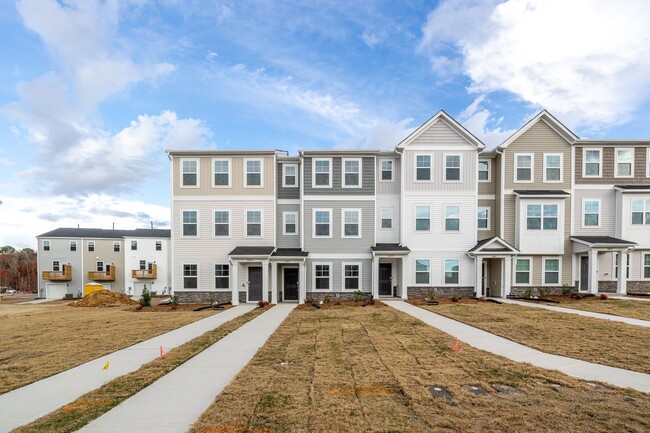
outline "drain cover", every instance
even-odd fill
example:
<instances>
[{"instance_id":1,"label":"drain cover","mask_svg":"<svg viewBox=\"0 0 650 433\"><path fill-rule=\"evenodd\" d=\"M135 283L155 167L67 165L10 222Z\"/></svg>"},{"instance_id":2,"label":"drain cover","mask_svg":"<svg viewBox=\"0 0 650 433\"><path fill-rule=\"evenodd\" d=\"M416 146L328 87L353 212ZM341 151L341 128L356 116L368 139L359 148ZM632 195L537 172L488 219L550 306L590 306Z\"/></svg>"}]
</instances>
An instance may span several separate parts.
<instances>
[{"instance_id":1,"label":"drain cover","mask_svg":"<svg viewBox=\"0 0 650 433\"><path fill-rule=\"evenodd\" d=\"M440 399L447 401L450 405L456 405L456 403L453 399L453 397L450 392L446 389L442 387L438 386L431 386L427 387L433 398Z\"/></svg>"},{"instance_id":2,"label":"drain cover","mask_svg":"<svg viewBox=\"0 0 650 433\"><path fill-rule=\"evenodd\" d=\"M476 385L468 385L464 386L464 390L465 389L474 395L479 396L483 396L487 395L487 393L485 389L480 386Z\"/></svg>"}]
</instances>

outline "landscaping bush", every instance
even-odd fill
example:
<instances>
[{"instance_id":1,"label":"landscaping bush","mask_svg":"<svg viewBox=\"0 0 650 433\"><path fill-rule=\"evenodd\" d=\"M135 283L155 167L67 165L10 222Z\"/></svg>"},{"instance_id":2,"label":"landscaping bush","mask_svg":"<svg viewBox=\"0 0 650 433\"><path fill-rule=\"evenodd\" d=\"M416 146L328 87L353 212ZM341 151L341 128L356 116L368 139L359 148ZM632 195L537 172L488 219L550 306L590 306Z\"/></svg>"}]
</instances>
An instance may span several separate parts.
<instances>
[{"instance_id":1,"label":"landscaping bush","mask_svg":"<svg viewBox=\"0 0 650 433\"><path fill-rule=\"evenodd\" d=\"M151 305L151 296L150 292L145 285L143 289L141 298L139 299L139 303L141 307L150 307Z\"/></svg>"},{"instance_id":2,"label":"landscaping bush","mask_svg":"<svg viewBox=\"0 0 650 433\"><path fill-rule=\"evenodd\" d=\"M605 294L601 294L600 296L600 300L607 300L608 298L609 297Z\"/></svg>"}]
</instances>

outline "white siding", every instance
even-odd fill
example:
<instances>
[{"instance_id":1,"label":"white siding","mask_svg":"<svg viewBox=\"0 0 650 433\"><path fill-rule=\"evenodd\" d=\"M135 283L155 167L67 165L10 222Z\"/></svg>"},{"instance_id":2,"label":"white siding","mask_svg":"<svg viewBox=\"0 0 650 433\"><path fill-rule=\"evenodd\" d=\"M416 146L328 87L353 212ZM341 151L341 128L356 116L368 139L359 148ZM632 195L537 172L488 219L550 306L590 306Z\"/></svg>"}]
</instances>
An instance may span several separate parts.
<instances>
[{"instance_id":1,"label":"white siding","mask_svg":"<svg viewBox=\"0 0 650 433\"><path fill-rule=\"evenodd\" d=\"M171 270L170 266L171 246L169 239L163 238L137 238L125 237L124 245L125 251L125 258L124 269L126 294L131 287L131 294L135 293L135 282L144 282L149 290L162 294L163 289L171 288ZM132 278L132 270L139 269L140 260L144 260L148 263L155 263L157 266L157 279L136 279ZM156 251L156 241L162 242L162 251ZM131 250L131 241L137 241L137 250Z\"/></svg>"},{"instance_id":2,"label":"white siding","mask_svg":"<svg viewBox=\"0 0 650 433\"><path fill-rule=\"evenodd\" d=\"M377 195L376 214L376 223L377 227L376 231L377 235L376 243L399 243L400 241L399 235L401 221L400 214L400 208L399 195L382 195ZM382 209L386 209L384 208L392 209L393 218L391 230L382 228Z\"/></svg>"}]
</instances>

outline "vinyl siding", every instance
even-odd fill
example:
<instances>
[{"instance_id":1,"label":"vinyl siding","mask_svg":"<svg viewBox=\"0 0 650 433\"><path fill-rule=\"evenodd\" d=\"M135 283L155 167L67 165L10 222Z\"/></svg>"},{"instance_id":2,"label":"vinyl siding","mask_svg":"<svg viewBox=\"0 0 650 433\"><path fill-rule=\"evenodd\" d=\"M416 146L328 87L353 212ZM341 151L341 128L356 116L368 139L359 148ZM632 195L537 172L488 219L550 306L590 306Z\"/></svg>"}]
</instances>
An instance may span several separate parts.
<instances>
[{"instance_id":1,"label":"vinyl siding","mask_svg":"<svg viewBox=\"0 0 650 433\"><path fill-rule=\"evenodd\" d=\"M488 230L477 230L478 236L478 240L486 239L495 236L495 211L496 209L495 204L495 200L482 200L478 199L477 218L478 221L478 208L485 207L489 207L489 213Z\"/></svg>"},{"instance_id":2,"label":"vinyl siding","mask_svg":"<svg viewBox=\"0 0 650 433\"><path fill-rule=\"evenodd\" d=\"M394 195L400 195L401 170L401 164L399 156L396 153L394 157L380 156L376 158L377 164L376 163L377 183L376 188L377 194ZM393 160L393 182L380 181L381 175L381 160Z\"/></svg>"},{"instance_id":3,"label":"vinyl siding","mask_svg":"<svg viewBox=\"0 0 650 433\"><path fill-rule=\"evenodd\" d=\"M52 262L57 259L61 265L69 263L72 269L72 277L71 281L62 283L68 283L67 293L73 294L77 295L77 290L83 291L83 287L87 274L84 274L82 267L82 241L78 238L46 238L38 238L38 269L39 289L43 290L42 295L45 296L45 289L47 284L52 284L61 283L60 281L51 281L42 279L42 271L52 271ZM72 253L69 249L69 240L77 240L77 251ZM50 240L50 251L43 251L43 240Z\"/></svg>"},{"instance_id":4,"label":"vinyl siding","mask_svg":"<svg viewBox=\"0 0 650 433\"><path fill-rule=\"evenodd\" d=\"M503 206L504 206L504 233L503 239L507 242L516 247L516 239L515 235L517 222L516 207L516 199L514 194L505 194Z\"/></svg>"},{"instance_id":5,"label":"vinyl siding","mask_svg":"<svg viewBox=\"0 0 650 433\"><path fill-rule=\"evenodd\" d=\"M104 265L109 264L113 264L115 268L115 281L111 282L110 286L112 291L124 291L125 287L124 268L125 247L124 240L120 238L114 239L96 239L88 238L83 240L83 253L84 269L83 273L85 282L94 282L88 279L88 271L96 271L96 261L103 261ZM95 250L92 252L88 252L87 243L90 240L95 242ZM120 242L120 252L113 252L113 242ZM107 284L110 282L98 281L96 283Z\"/></svg>"},{"instance_id":6,"label":"vinyl siding","mask_svg":"<svg viewBox=\"0 0 650 433\"><path fill-rule=\"evenodd\" d=\"M276 246L279 248L300 248L300 238L302 227L300 215L300 207L299 203L294 205L276 205L277 209L276 226L277 239ZM297 212L298 216L298 235L283 235L283 212Z\"/></svg>"},{"instance_id":7,"label":"vinyl siding","mask_svg":"<svg viewBox=\"0 0 650 433\"><path fill-rule=\"evenodd\" d=\"M503 205L503 201L501 183L501 155L497 155L494 161L493 168L493 176L492 178L495 185L495 199L494 226L495 234L499 236L505 240L505 234L501 232L501 208Z\"/></svg>"},{"instance_id":8,"label":"vinyl siding","mask_svg":"<svg viewBox=\"0 0 650 433\"><path fill-rule=\"evenodd\" d=\"M375 245L374 231L375 233L375 205L373 201L353 201L341 202L321 200L310 200L304 202L304 248L311 253L370 253L370 246ZM341 238L341 209L347 208L362 209L362 225L361 232L362 238ZM331 238L313 238L313 214L312 210L316 208L332 209Z\"/></svg>"},{"instance_id":9,"label":"vinyl siding","mask_svg":"<svg viewBox=\"0 0 650 433\"><path fill-rule=\"evenodd\" d=\"M285 162L277 164L277 199L300 199L300 165L297 161L295 162ZM296 173L296 177L297 183L296 187L292 187L288 188L282 187L283 179L283 164L292 164L297 166L298 172Z\"/></svg>"},{"instance_id":10,"label":"vinyl siding","mask_svg":"<svg viewBox=\"0 0 650 433\"><path fill-rule=\"evenodd\" d=\"M407 260L408 264L407 285L412 286L460 287L465 287L474 286L475 273L474 271L475 261L464 253L454 252L428 251L417 251L410 254ZM444 283L444 259L459 259L460 267L459 284L449 285ZM415 264L417 259L430 259L430 283L415 285Z\"/></svg>"},{"instance_id":11,"label":"vinyl siding","mask_svg":"<svg viewBox=\"0 0 650 433\"><path fill-rule=\"evenodd\" d=\"M520 258L527 258L531 259L532 271L531 284L529 285L519 287L542 287L543 279L543 258L557 258L559 256L547 255L541 256L537 255L533 256L527 256L521 253ZM552 286L561 286L565 284L573 285L572 278L571 255L565 255L559 257L561 260L561 268L560 283ZM512 286L518 286L515 283L515 266L513 261L512 272Z\"/></svg>"},{"instance_id":12,"label":"vinyl siding","mask_svg":"<svg viewBox=\"0 0 650 433\"><path fill-rule=\"evenodd\" d=\"M616 207L616 195L613 189L598 190L590 189L575 189L575 202L574 233L575 235L596 236L616 236L616 217L613 211ZM583 227L584 213L583 201L586 199L595 199L600 200L600 228Z\"/></svg>"},{"instance_id":13,"label":"vinyl siding","mask_svg":"<svg viewBox=\"0 0 650 433\"><path fill-rule=\"evenodd\" d=\"M650 178L646 177L647 171L647 147L634 147L634 177L615 177L615 152L616 146L581 145L576 147L575 152L576 161L575 162L576 184L646 184L650 183ZM601 169L602 177L598 178L588 177L583 177L583 164L584 148L602 149L602 164ZM619 148L629 148L629 146L619 146Z\"/></svg>"},{"instance_id":14,"label":"vinyl siding","mask_svg":"<svg viewBox=\"0 0 650 433\"><path fill-rule=\"evenodd\" d=\"M338 259L334 260L330 259L309 259L306 264L307 284L307 292L308 294L314 290L313 283L313 263L331 263L330 278L331 292L346 292L353 293L353 290L343 290L342 271L342 263L352 263L361 262L361 271L362 277L361 282L362 286L361 289L365 292L370 292L372 284L372 260L366 259L348 259L342 260ZM327 293L323 291L319 291L316 293Z\"/></svg>"},{"instance_id":15,"label":"vinyl siding","mask_svg":"<svg viewBox=\"0 0 650 433\"><path fill-rule=\"evenodd\" d=\"M399 232L401 222L400 213L400 206L399 195L382 195L377 196L376 214L377 228L377 243L400 243ZM393 212L393 221L391 229L383 229L381 226L381 210L384 208L391 208Z\"/></svg>"},{"instance_id":16,"label":"vinyl siding","mask_svg":"<svg viewBox=\"0 0 650 433\"><path fill-rule=\"evenodd\" d=\"M402 158L403 166L404 192L445 192L452 191L457 192L476 191L477 165L477 153L475 149L468 150L470 147L464 140L462 146L459 146L458 150L436 150L436 146L431 146L425 149L419 150L414 149L418 146L411 145L405 150ZM461 154L461 182L444 182L444 159L446 154ZM416 181L416 155L431 155L431 181Z\"/></svg>"},{"instance_id":17,"label":"vinyl siding","mask_svg":"<svg viewBox=\"0 0 650 433\"><path fill-rule=\"evenodd\" d=\"M497 177L495 174L495 170L497 162L497 158L480 158L479 156L479 160L485 160L489 161L490 167L490 181L478 181L478 195L492 195L496 193L496 181ZM478 165L477 167L477 177L478 175Z\"/></svg>"},{"instance_id":18,"label":"vinyl siding","mask_svg":"<svg viewBox=\"0 0 650 433\"><path fill-rule=\"evenodd\" d=\"M343 157L328 157L322 156L314 157L308 156L303 159L304 167L304 195L375 195L375 158L366 156L364 157L350 155ZM328 158L332 159L332 171L331 188L312 188L312 159L326 159ZM361 188L342 188L342 159L349 159L362 158Z\"/></svg>"}]
</instances>

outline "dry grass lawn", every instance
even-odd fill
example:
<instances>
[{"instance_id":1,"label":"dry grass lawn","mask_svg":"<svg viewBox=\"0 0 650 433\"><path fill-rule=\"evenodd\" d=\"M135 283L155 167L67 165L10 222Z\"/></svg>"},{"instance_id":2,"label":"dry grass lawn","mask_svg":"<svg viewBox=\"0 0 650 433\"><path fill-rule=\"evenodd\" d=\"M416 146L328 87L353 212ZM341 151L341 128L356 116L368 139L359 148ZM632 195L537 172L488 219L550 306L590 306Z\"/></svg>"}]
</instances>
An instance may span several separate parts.
<instances>
[{"instance_id":1,"label":"dry grass lawn","mask_svg":"<svg viewBox=\"0 0 650 433\"><path fill-rule=\"evenodd\" d=\"M214 314L212 310L197 312L151 313L135 312L134 307L116 308L75 308L62 304L52 305L48 303L33 305L0 305L0 394L36 381L76 366L88 361Z\"/></svg>"},{"instance_id":2,"label":"dry grass lawn","mask_svg":"<svg viewBox=\"0 0 650 433\"><path fill-rule=\"evenodd\" d=\"M645 302L621 300L590 300L592 301L567 299L560 302L560 304L548 304L550 305L576 309L593 312L608 314L637 319L646 320L650 320L650 302Z\"/></svg>"},{"instance_id":3,"label":"dry grass lawn","mask_svg":"<svg viewBox=\"0 0 650 433\"><path fill-rule=\"evenodd\" d=\"M650 344L650 328L642 327L541 309L508 304L499 305L485 302L472 302L459 304L447 303L436 306L422 306L428 310L465 323L547 353L557 354L587 361L646 373L650 373Z\"/></svg>"},{"instance_id":4,"label":"dry grass lawn","mask_svg":"<svg viewBox=\"0 0 650 433\"><path fill-rule=\"evenodd\" d=\"M510 361L461 344L462 354L448 350L452 337L391 308L378 305L364 308L297 309L289 316L252 360L217 398L190 431L194 433L226 432L273 433L302 432L474 432L646 432L650 430L650 395L596 384L588 384L561 374ZM427 388L432 385L447 388L452 400L433 398ZM494 384L515 387L514 394L499 393L493 388ZM486 389L486 395L476 396L470 392L472 385Z\"/></svg>"}]
</instances>

